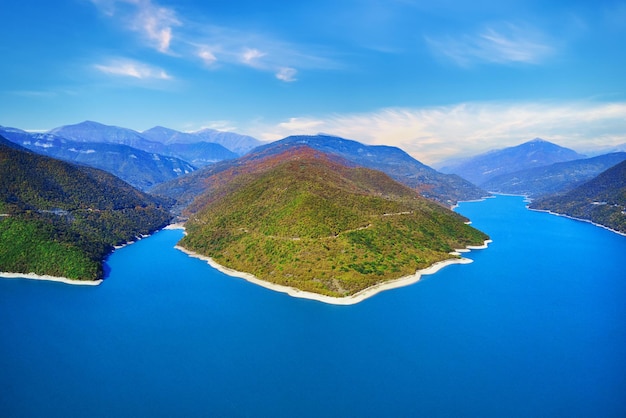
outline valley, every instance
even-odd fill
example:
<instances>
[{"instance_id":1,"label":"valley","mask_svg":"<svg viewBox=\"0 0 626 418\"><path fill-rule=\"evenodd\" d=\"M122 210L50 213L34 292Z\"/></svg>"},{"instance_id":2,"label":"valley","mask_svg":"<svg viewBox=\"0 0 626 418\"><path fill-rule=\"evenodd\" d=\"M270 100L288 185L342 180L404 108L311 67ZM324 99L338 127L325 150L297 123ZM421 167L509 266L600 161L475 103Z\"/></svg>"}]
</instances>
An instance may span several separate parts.
<instances>
[{"instance_id":1,"label":"valley","mask_svg":"<svg viewBox=\"0 0 626 418\"><path fill-rule=\"evenodd\" d=\"M3 200L0 204L2 237L15 243L13 251L4 250L0 271L30 273L98 281L104 277L102 262L114 247L165 226L171 220L184 223L187 232L178 247L228 271L290 292L332 298L348 298L395 282L400 278L419 277L419 271L451 262L464 262L455 250L483 246L490 237L466 224L468 220L447 209L461 201L485 198L489 191L540 197L531 207L590 220L619 231L623 229L623 202L610 197L621 192L606 186L593 186L593 178L626 159L625 152L610 153L590 158L540 139L509 148L495 151L446 166L447 175L417 161L399 148L369 145L329 135L295 136L262 145L248 137L212 132L184 133L159 126L142 132L87 121L41 133L31 133L14 128L0 128L12 141L3 140L4 152L21 156L11 161L28 160L23 166L4 166ZM106 209L90 206L93 199L104 202L118 197L76 186L53 186L30 177L47 178L52 174L29 172L27 167L41 160L46 167L67 164L51 157L104 169L131 183L119 182L119 188L148 190L152 195L132 191L146 201L131 209L127 203ZM604 189L605 194L586 198L588 210L572 201L586 183L586 190ZM617 186L624 173L616 172L602 183ZM62 253L71 259L64 268L54 257ZM85 167L69 165L65 170L93 173ZM14 174L19 172L29 180L19 182ZM479 188L469 180L483 178ZM216 147L224 148L229 153L216 154ZM221 137L222 144L204 141ZM61 176L56 179L64 185L69 180ZM69 196L73 204L60 203ZM54 194L58 187L64 198Z\"/></svg>"}]
</instances>

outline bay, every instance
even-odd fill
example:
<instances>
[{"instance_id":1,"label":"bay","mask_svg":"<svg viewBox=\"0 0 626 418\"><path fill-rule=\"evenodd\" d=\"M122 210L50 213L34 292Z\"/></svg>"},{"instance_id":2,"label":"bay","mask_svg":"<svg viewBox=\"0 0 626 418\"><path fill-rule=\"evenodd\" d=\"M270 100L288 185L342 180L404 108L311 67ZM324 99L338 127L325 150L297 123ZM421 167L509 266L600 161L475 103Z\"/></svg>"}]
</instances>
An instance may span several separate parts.
<instances>
[{"instance_id":1,"label":"bay","mask_svg":"<svg viewBox=\"0 0 626 418\"><path fill-rule=\"evenodd\" d=\"M462 202L457 209L494 240L487 249L464 254L474 263L449 266L413 285L384 292L354 306L337 306L291 297L225 275L173 248L183 232L167 229L113 253L107 262L110 273L102 285L95 287L70 286L59 283L12 279L0 280L0 417L250 416L464 416L501 417L574 416L626 417L626 310L625 237L587 223L527 210L522 196L500 196L480 202Z\"/></svg>"}]
</instances>

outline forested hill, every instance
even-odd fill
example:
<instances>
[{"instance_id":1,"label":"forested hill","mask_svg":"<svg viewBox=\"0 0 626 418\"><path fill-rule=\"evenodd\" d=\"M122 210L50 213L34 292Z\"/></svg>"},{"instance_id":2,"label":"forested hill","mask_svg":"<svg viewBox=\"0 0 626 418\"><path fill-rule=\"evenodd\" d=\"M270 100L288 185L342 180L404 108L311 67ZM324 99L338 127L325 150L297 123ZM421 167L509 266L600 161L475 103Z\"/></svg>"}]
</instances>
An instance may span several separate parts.
<instances>
[{"instance_id":1,"label":"forested hill","mask_svg":"<svg viewBox=\"0 0 626 418\"><path fill-rule=\"evenodd\" d=\"M459 201L479 199L490 194L455 174L444 174L420 162L399 148L391 146L375 145L367 145L351 140L329 135L319 134L310 136L306 135L291 136L275 142L257 148L252 152L261 153L279 153L293 146L305 145L327 154L338 156L357 165L384 172L395 180L416 190L423 196L451 207Z\"/></svg>"},{"instance_id":2,"label":"forested hill","mask_svg":"<svg viewBox=\"0 0 626 418\"><path fill-rule=\"evenodd\" d=\"M534 209L549 210L553 212L591 221L598 224L606 226L614 230L626 233L626 160L603 172L595 178L563 195L549 197L532 202L530 207Z\"/></svg>"},{"instance_id":3,"label":"forested hill","mask_svg":"<svg viewBox=\"0 0 626 418\"><path fill-rule=\"evenodd\" d=\"M30 152L0 137L0 239L0 271L22 273L32 273L66 277L71 279L92 280L103 278L102 262L115 245L123 244L143 234L148 234L167 224L171 217L167 209L169 202L163 199L158 199L137 190L113 175L97 169L74 165Z\"/></svg>"},{"instance_id":4,"label":"forested hill","mask_svg":"<svg viewBox=\"0 0 626 418\"><path fill-rule=\"evenodd\" d=\"M562 162L501 175L493 178L482 185L486 190L499 193L526 195L533 198L553 194L566 192L594 178L604 171L626 159L626 152L617 152L589 158Z\"/></svg>"},{"instance_id":5,"label":"forested hill","mask_svg":"<svg viewBox=\"0 0 626 418\"><path fill-rule=\"evenodd\" d=\"M188 233L181 242L182 247L211 257L221 264L237 270L251 273L266 281L332 296L350 295L381 282L409 275L438 261L455 257L448 253L456 248L482 244L488 236L464 223L466 219L441 205L423 198L414 190L397 182L382 172L360 167L346 167L338 159L304 146L248 163L255 167L240 167L238 173L222 177L210 194L201 199L204 203L185 225Z\"/></svg>"},{"instance_id":6,"label":"forested hill","mask_svg":"<svg viewBox=\"0 0 626 418\"><path fill-rule=\"evenodd\" d=\"M450 206L461 200L479 199L489 194L456 175L442 174L416 160L398 148L385 146L368 146L355 141L326 135L315 136L294 136L259 147L242 157L233 160L223 161L161 184L151 189L153 193L174 198L184 207L208 190L212 189L215 176L222 172L236 172L241 167L249 167L249 163L275 155L292 152L302 147L308 147L342 160L345 164L356 165L382 171L395 180L415 190L423 196Z\"/></svg>"}]
</instances>

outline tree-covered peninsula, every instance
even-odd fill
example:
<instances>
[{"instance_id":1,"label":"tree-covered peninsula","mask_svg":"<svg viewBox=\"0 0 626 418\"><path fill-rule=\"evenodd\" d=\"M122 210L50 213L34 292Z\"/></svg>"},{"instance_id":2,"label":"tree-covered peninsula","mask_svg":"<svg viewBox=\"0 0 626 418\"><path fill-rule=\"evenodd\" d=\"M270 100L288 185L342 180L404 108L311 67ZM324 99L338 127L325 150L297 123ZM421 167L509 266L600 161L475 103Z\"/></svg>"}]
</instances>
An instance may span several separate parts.
<instances>
[{"instance_id":1,"label":"tree-covered peninsula","mask_svg":"<svg viewBox=\"0 0 626 418\"><path fill-rule=\"evenodd\" d=\"M482 245L489 237L465 223L467 219L443 206L421 197L416 191L393 180L382 172L359 167L349 167L339 158L302 146L281 154L250 162L251 166L220 172L212 183L218 185L209 193L198 198L186 226L187 234L179 244L186 249L212 258L223 266L252 274L262 280L324 295L339 297L348 296L380 283L412 274L439 261L457 257L450 254L455 248L463 248L469 245Z\"/></svg>"},{"instance_id":2,"label":"tree-covered peninsula","mask_svg":"<svg viewBox=\"0 0 626 418\"><path fill-rule=\"evenodd\" d=\"M171 217L167 209L168 202L142 193L116 177L100 170L71 164L33 153L0 137L0 271L6 272L55 276L78 280L97 280L103 278L103 260L114 248L144 234L148 234L167 224Z\"/></svg>"}]
</instances>

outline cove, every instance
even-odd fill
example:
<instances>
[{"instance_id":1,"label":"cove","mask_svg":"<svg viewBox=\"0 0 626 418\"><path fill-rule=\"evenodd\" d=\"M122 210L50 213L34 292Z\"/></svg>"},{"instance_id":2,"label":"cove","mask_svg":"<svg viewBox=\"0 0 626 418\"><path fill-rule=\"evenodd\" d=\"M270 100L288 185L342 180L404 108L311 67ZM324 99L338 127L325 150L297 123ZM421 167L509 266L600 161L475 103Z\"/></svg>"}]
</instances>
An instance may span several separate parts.
<instances>
[{"instance_id":1,"label":"cove","mask_svg":"<svg viewBox=\"0 0 626 418\"><path fill-rule=\"evenodd\" d=\"M449 266L413 285L384 292L353 306L338 306L292 297L225 275L173 248L182 235L180 230L165 230L113 253L107 262L110 274L100 286L86 287L17 279L0 279L0 417L218 416L583 416L618 417L626 415L626 282L623 259L626 249L626 238L590 224L526 209L522 196L499 196L479 202L464 202L456 209L493 238L488 249L463 254L474 263Z\"/></svg>"}]
</instances>

